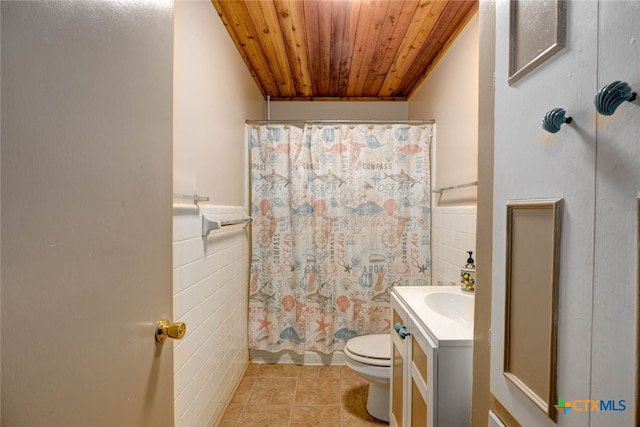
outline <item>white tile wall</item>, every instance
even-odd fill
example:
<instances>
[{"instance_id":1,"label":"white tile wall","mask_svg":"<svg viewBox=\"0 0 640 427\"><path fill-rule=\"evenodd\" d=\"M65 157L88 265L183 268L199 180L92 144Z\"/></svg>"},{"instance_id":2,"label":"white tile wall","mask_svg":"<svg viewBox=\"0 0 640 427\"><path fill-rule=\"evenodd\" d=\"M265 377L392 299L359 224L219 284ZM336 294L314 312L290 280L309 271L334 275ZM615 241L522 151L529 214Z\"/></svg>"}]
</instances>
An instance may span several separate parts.
<instances>
[{"instance_id":1,"label":"white tile wall","mask_svg":"<svg viewBox=\"0 0 640 427\"><path fill-rule=\"evenodd\" d=\"M473 251L473 257L476 258L475 248L476 244L476 207L434 207L432 211L431 253L432 257L432 285L447 284L452 281L459 285L460 269L465 263L468 257L467 251Z\"/></svg>"},{"instance_id":2,"label":"white tile wall","mask_svg":"<svg viewBox=\"0 0 640 427\"><path fill-rule=\"evenodd\" d=\"M224 227L205 238L201 237L201 214L205 214L212 219L227 220L239 218L245 215L246 208L217 206L174 205L173 237L174 299L174 320L187 323L187 334L183 340L174 342L174 376L175 426L180 427L212 426L222 413L248 363L247 325L249 252L248 227Z\"/></svg>"}]
</instances>

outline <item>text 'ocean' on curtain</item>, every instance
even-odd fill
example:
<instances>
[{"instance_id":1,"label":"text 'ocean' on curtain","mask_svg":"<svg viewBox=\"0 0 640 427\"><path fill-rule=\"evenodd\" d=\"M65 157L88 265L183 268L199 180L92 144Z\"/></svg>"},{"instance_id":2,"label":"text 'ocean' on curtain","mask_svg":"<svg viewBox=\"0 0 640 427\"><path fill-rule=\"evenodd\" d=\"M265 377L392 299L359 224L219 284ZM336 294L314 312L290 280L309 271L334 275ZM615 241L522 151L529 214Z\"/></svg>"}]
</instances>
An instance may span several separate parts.
<instances>
[{"instance_id":1,"label":"text 'ocean' on curtain","mask_svg":"<svg viewBox=\"0 0 640 427\"><path fill-rule=\"evenodd\" d=\"M398 285L428 285L431 281L430 226L430 149L432 125L308 125L302 129L287 125L250 126L252 215L252 255L250 285L249 334L250 348L275 352L281 350L330 352L342 349L346 341L357 335L390 332L390 287Z\"/></svg>"}]
</instances>

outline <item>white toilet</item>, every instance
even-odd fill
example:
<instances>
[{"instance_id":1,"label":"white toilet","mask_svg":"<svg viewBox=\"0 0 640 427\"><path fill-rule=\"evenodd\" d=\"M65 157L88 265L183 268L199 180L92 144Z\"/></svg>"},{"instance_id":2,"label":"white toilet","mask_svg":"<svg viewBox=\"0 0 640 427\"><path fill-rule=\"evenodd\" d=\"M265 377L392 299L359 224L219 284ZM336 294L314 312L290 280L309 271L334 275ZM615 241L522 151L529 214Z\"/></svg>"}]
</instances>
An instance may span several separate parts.
<instances>
[{"instance_id":1,"label":"white toilet","mask_svg":"<svg viewBox=\"0 0 640 427\"><path fill-rule=\"evenodd\" d=\"M389 423L390 385L391 366L390 361L391 343L389 334L372 334L359 336L351 339L345 344L344 352L346 365L355 372L364 378L370 381L369 390L366 405L366 410L372 417Z\"/></svg>"}]
</instances>

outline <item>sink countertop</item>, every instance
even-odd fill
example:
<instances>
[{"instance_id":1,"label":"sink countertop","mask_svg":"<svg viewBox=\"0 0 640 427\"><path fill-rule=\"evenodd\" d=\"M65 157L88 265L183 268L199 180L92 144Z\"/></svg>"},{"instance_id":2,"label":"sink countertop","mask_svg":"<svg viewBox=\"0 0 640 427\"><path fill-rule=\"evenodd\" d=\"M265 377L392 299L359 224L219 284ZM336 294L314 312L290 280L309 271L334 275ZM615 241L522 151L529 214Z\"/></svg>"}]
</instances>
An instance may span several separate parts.
<instances>
[{"instance_id":1,"label":"sink countertop","mask_svg":"<svg viewBox=\"0 0 640 427\"><path fill-rule=\"evenodd\" d=\"M473 295L462 292L458 286L399 286L392 288L392 293L395 293L402 303L409 309L420 324L436 343L440 347L472 346L473 340L473 324L467 324L457 321L438 313L429 307L425 301L425 297L431 293L450 293L459 294L465 297L473 299Z\"/></svg>"}]
</instances>

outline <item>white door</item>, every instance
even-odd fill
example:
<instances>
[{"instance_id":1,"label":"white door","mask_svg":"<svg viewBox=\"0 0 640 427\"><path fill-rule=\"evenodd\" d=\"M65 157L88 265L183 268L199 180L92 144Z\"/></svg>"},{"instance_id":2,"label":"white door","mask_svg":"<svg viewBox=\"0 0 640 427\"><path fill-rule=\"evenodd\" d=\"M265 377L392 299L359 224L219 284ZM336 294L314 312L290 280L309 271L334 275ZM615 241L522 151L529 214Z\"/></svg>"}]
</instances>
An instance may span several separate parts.
<instances>
[{"instance_id":1,"label":"white door","mask_svg":"<svg viewBox=\"0 0 640 427\"><path fill-rule=\"evenodd\" d=\"M562 221L561 263L559 280L557 384L557 396L567 400L590 399L591 333L593 278L594 204L596 158L595 111L593 105L593 95L596 91L597 21L598 2L588 1L567 1L567 46L512 86L508 86L509 18L509 0L501 0L496 3L495 151L493 228L494 232L492 312L491 369L491 391L522 426L552 426L557 425L503 376L504 324L505 312L506 206L507 200L563 197L564 209ZM563 125L561 131L553 135L542 130L540 124L545 113L555 107L563 107L574 120L570 126ZM589 413L574 414L559 415L557 426L588 426Z\"/></svg>"},{"instance_id":2,"label":"white door","mask_svg":"<svg viewBox=\"0 0 640 427\"><path fill-rule=\"evenodd\" d=\"M172 318L171 228L173 2L137 1L1 2L1 82L2 86L1 159L1 301L2 425L6 427L75 426L173 426L172 341L157 346L154 339L155 323L162 317Z\"/></svg>"},{"instance_id":3,"label":"white door","mask_svg":"<svg viewBox=\"0 0 640 427\"><path fill-rule=\"evenodd\" d=\"M640 189L640 104L625 102L610 116L597 115L597 161L594 290L592 373L592 399L605 401L610 410L591 412L591 426L616 425L638 425L639 420L634 420L635 385L638 377L636 356L638 287L638 195ZM640 30L637 25L640 18L640 1L600 1L599 24L598 88L617 80L626 81L634 91L640 93Z\"/></svg>"},{"instance_id":4,"label":"white door","mask_svg":"<svg viewBox=\"0 0 640 427\"><path fill-rule=\"evenodd\" d=\"M567 47L513 87L506 86L508 24L508 0L497 4L496 121L494 209L494 243L491 372L491 391L522 425L550 426L555 425L507 382L501 374L504 331L505 222L504 205L509 198L564 197L560 278L558 345L558 397L573 403L574 408L558 415L558 426L636 426L637 399L638 245L638 193L640 189L640 108L637 103L624 102L612 116L598 115L593 102L596 91L608 83L618 80L626 81L636 92L640 92L640 34L637 23L640 18L640 3L636 1L567 1ZM553 107L563 107L575 121L553 136L538 129L540 117Z\"/></svg>"}]
</instances>

